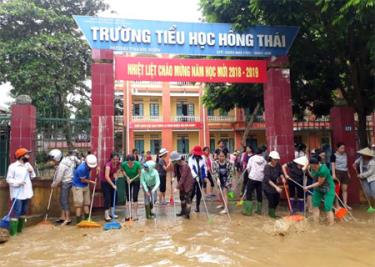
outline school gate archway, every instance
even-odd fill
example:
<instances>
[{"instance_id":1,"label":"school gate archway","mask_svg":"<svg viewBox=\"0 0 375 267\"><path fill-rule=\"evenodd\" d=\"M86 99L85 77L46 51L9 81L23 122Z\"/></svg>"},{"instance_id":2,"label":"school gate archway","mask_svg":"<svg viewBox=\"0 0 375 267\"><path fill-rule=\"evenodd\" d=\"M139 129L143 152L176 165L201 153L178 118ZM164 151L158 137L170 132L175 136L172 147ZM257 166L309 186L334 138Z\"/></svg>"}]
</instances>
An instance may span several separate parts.
<instances>
[{"instance_id":1,"label":"school gate archway","mask_svg":"<svg viewBox=\"0 0 375 267\"><path fill-rule=\"evenodd\" d=\"M298 27L283 27L254 26L240 33L235 32L230 24L212 23L188 23L117 19L79 16L74 16L75 20L84 34L92 50L92 98L91 121L91 144L92 152L98 154L99 166L103 166L114 147L114 79L143 80L156 80L171 81L175 80L176 76L145 75L145 68L129 71L129 65L119 71L120 66L131 64L147 65L147 59L140 59L133 63L131 58L123 58L115 56L114 51L120 51L131 54L170 54L200 56L233 57L250 57L263 58L266 63L263 80L241 79L238 75L228 80L213 79L205 76L206 80L195 77L178 77L178 81L229 82L264 82L264 97L266 134L267 146L272 149L277 148L285 162L294 159L293 120L291 96L290 74L288 64L288 52L298 32ZM333 132L334 142L344 137L349 149L349 161L353 161L355 154L354 120L349 119L354 116L351 110L343 109L337 109L332 112L338 119L333 121ZM352 187L351 202L359 202L359 189ZM171 138L170 131L162 131L162 139ZM242 72L242 61L246 72L246 65L249 61L237 60ZM347 131L351 126L353 131Z\"/></svg>"}]
</instances>

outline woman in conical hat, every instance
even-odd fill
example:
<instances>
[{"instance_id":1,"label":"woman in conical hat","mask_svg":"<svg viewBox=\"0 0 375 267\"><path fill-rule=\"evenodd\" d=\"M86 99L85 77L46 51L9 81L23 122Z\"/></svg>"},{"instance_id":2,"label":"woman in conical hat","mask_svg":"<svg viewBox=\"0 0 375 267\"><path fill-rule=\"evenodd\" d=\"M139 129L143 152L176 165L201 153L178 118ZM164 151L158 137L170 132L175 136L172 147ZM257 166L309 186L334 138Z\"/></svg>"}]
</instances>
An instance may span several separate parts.
<instances>
[{"instance_id":1,"label":"woman in conical hat","mask_svg":"<svg viewBox=\"0 0 375 267\"><path fill-rule=\"evenodd\" d=\"M371 208L375 206L375 151L368 148L364 148L356 152L361 156L354 162L353 167L354 169L360 179L365 195L369 203L370 207L368 211L375 212L375 209Z\"/></svg>"}]
</instances>

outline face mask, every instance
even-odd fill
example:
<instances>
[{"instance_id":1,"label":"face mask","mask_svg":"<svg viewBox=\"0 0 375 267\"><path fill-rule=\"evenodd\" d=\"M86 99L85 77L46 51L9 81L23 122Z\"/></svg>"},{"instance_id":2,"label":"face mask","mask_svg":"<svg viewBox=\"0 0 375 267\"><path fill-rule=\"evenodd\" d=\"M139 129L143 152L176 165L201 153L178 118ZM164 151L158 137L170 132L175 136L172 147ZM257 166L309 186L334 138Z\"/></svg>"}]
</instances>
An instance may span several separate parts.
<instances>
[{"instance_id":1,"label":"face mask","mask_svg":"<svg viewBox=\"0 0 375 267\"><path fill-rule=\"evenodd\" d=\"M24 163L29 162L29 158L26 157L22 157L22 160Z\"/></svg>"}]
</instances>

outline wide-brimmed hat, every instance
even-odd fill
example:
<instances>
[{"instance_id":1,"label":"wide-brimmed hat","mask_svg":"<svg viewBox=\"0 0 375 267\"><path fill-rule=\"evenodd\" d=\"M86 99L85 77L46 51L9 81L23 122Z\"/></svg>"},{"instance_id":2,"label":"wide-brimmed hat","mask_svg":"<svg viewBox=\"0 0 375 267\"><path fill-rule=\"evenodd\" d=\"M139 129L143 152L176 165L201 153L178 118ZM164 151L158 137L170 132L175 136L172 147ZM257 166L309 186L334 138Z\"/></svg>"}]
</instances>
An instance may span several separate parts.
<instances>
[{"instance_id":1,"label":"wide-brimmed hat","mask_svg":"<svg viewBox=\"0 0 375 267\"><path fill-rule=\"evenodd\" d=\"M201 146L197 145L198 146L194 146L192 150L192 154L195 156L202 156L203 154L203 152Z\"/></svg>"},{"instance_id":2,"label":"wide-brimmed hat","mask_svg":"<svg viewBox=\"0 0 375 267\"><path fill-rule=\"evenodd\" d=\"M360 149L362 150L357 151L357 153L364 156L375 157L375 152L372 150L366 147L367 148Z\"/></svg>"},{"instance_id":3,"label":"wide-brimmed hat","mask_svg":"<svg viewBox=\"0 0 375 267\"><path fill-rule=\"evenodd\" d=\"M172 161L176 161L181 160L182 156L181 154L176 151L172 151L170 155L170 160Z\"/></svg>"},{"instance_id":4,"label":"wide-brimmed hat","mask_svg":"<svg viewBox=\"0 0 375 267\"><path fill-rule=\"evenodd\" d=\"M304 167L308 165L309 161L307 157L305 156L301 156L303 157L299 157L293 160L295 163Z\"/></svg>"},{"instance_id":5,"label":"wide-brimmed hat","mask_svg":"<svg viewBox=\"0 0 375 267\"><path fill-rule=\"evenodd\" d=\"M165 148L161 148L163 149L160 149L159 153L159 157L164 155L168 153L168 152Z\"/></svg>"}]
</instances>

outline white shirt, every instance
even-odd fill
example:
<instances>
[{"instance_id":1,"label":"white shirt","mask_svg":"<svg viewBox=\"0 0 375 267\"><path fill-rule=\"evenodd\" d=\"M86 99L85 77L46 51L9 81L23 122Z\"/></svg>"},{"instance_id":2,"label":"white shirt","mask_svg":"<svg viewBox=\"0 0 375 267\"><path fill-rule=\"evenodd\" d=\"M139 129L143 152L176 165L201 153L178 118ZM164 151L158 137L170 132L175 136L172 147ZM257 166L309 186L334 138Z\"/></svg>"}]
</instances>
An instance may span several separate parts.
<instances>
[{"instance_id":1,"label":"white shirt","mask_svg":"<svg viewBox=\"0 0 375 267\"><path fill-rule=\"evenodd\" d=\"M249 160L247 165L247 169L249 174L248 177L249 179L262 182L264 178L264 169L267 163L263 157L259 155L253 155Z\"/></svg>"},{"instance_id":2,"label":"white shirt","mask_svg":"<svg viewBox=\"0 0 375 267\"><path fill-rule=\"evenodd\" d=\"M23 164L19 161L16 161L9 166L7 175L6 180L9 185L10 195L11 199L18 198L16 199L23 200L32 198L33 194L31 179L36 177L34 170L30 163Z\"/></svg>"}]
</instances>

